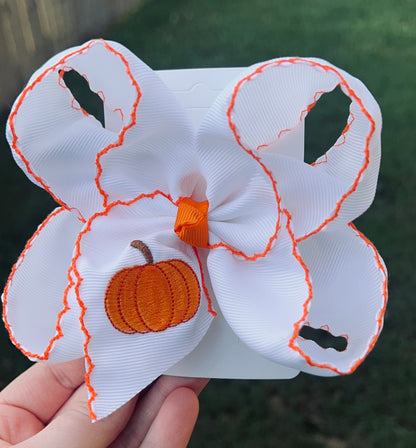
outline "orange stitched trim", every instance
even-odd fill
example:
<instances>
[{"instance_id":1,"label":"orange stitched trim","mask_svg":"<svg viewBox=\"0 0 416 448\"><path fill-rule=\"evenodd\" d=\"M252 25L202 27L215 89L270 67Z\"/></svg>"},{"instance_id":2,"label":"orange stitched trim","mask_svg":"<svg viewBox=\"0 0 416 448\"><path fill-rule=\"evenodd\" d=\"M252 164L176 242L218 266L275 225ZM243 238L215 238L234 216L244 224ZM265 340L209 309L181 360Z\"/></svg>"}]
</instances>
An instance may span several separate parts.
<instances>
[{"instance_id":1,"label":"orange stitched trim","mask_svg":"<svg viewBox=\"0 0 416 448\"><path fill-rule=\"evenodd\" d=\"M326 93L328 92L322 91L316 91L314 95L314 101L310 104L308 105L306 109L302 110L300 114L299 123L303 121L303 120L313 107L315 106L321 95ZM279 138L285 133L289 132L293 130L293 128L285 128L287 129L280 130L278 134L278 138ZM270 146L268 145L260 145L260 147L263 146Z\"/></svg>"},{"instance_id":2,"label":"orange stitched trim","mask_svg":"<svg viewBox=\"0 0 416 448\"><path fill-rule=\"evenodd\" d=\"M67 71L74 71L76 70L72 67L68 66L64 66L58 73L59 73L58 78L58 85L64 89L68 89L63 78L63 77ZM74 96L71 101L71 108L77 111L78 111L82 112L86 117L90 116L90 115L86 110L81 107L77 100L76 100ZM88 81L86 76L84 75L80 75L83 77ZM78 108L75 104L76 102L79 106Z\"/></svg>"},{"instance_id":3,"label":"orange stitched trim","mask_svg":"<svg viewBox=\"0 0 416 448\"><path fill-rule=\"evenodd\" d=\"M388 279L386 270L382 262L379 254L373 243L367 238L355 227L353 223L349 223L349 227L351 227L356 233L357 237L361 238L372 251L373 251L376 264L381 274L383 279L382 286L383 304L380 310L379 315L377 319L377 329L368 347L368 349L364 356L358 361L351 371L354 371L370 352L373 348L378 338L383 326L384 315L386 310L387 305L388 293Z\"/></svg>"},{"instance_id":4,"label":"orange stitched trim","mask_svg":"<svg viewBox=\"0 0 416 448\"><path fill-rule=\"evenodd\" d=\"M355 231L358 237L364 240L367 245L374 253L374 258L383 278L382 288L383 286L383 304L377 319L377 330L369 344L366 353L360 358L356 362L348 371L344 372L330 365L316 363L298 347L295 343L297 337L300 329L300 325L305 322L308 312L308 305L312 298L312 295L307 300L304 305L304 314L300 320L294 325L294 332L292 337L289 342L289 347L300 354L311 367L324 368L330 370L340 375L350 374L354 372L367 356L373 348L377 340L382 328L384 316L387 304L387 274L380 257L374 245L362 234L358 231L352 223L347 224ZM290 233L295 244L296 243L292 230ZM348 335L341 335L344 336L349 339ZM307 280L310 285L311 288L310 280ZM309 292L312 294L312 288Z\"/></svg>"},{"instance_id":5,"label":"orange stitched trim","mask_svg":"<svg viewBox=\"0 0 416 448\"><path fill-rule=\"evenodd\" d=\"M63 66L59 71L58 82L59 86L65 89L68 89L68 87L63 79L66 72L70 71L74 71L80 73L71 66ZM82 112L87 117L91 116L85 109L81 107L77 100L73 97L71 101L71 106L74 110ZM105 96L102 90L95 92L101 99L105 104ZM85 73L80 74L87 82L89 86L90 84L88 77ZM74 104L76 103L80 106L78 107Z\"/></svg>"},{"instance_id":6,"label":"orange stitched trim","mask_svg":"<svg viewBox=\"0 0 416 448\"><path fill-rule=\"evenodd\" d=\"M213 316L217 316L217 312L212 308L212 302L208 289L206 285L205 278L203 270L203 268L198 251L196 247L193 247L194 252L197 258L200 270L202 286L205 295L208 303L208 312L210 312Z\"/></svg>"},{"instance_id":7,"label":"orange stitched trim","mask_svg":"<svg viewBox=\"0 0 416 448\"><path fill-rule=\"evenodd\" d=\"M293 129L289 128L288 128L281 130L278 134L278 138L280 138L283 134L291 131Z\"/></svg>"},{"instance_id":8,"label":"orange stitched trim","mask_svg":"<svg viewBox=\"0 0 416 448\"><path fill-rule=\"evenodd\" d=\"M351 118L344 129L341 135L342 139L339 143L334 145L333 148L337 148L345 144L346 139L345 135L349 130L351 126L355 119L355 116L350 111L350 116ZM318 162L316 161L312 163L311 162L311 166L315 166L327 163L328 159L328 150L324 155L324 159Z\"/></svg>"},{"instance_id":9,"label":"orange stitched trim","mask_svg":"<svg viewBox=\"0 0 416 448\"><path fill-rule=\"evenodd\" d=\"M320 329L322 329L333 335L335 337L343 337L348 340L349 340L349 338L348 334L344 334L336 335L332 333L328 324L326 324L321 326L320 325Z\"/></svg>"},{"instance_id":10,"label":"orange stitched trim","mask_svg":"<svg viewBox=\"0 0 416 448\"><path fill-rule=\"evenodd\" d=\"M311 166L315 166L327 163L328 159L328 157L327 152L325 152L323 160L322 160L318 162L316 161L312 163L311 162Z\"/></svg>"},{"instance_id":11,"label":"orange stitched trim","mask_svg":"<svg viewBox=\"0 0 416 448\"><path fill-rule=\"evenodd\" d=\"M84 345L84 355L87 366L87 369L85 375L85 381L89 394L88 404L90 417L92 421L96 421L96 415L92 408L92 404L95 399L97 394L93 387L91 383L91 374L93 370L94 366L88 352L88 346L91 339L91 336L85 326L84 319L87 308L80 298L79 287L83 279L82 278L76 269L74 261L79 257L79 246L80 234L77 239L76 252L74 256L72 265L76 279L75 291L76 295L77 301L81 309L79 320L82 330L86 338Z\"/></svg>"},{"instance_id":12,"label":"orange stitched trim","mask_svg":"<svg viewBox=\"0 0 416 448\"><path fill-rule=\"evenodd\" d=\"M116 108L112 111L114 112L118 112L120 113L122 122L124 121L124 115L121 108Z\"/></svg>"},{"instance_id":13,"label":"orange stitched trim","mask_svg":"<svg viewBox=\"0 0 416 448\"><path fill-rule=\"evenodd\" d=\"M78 108L75 104L76 101L79 104L74 97L71 102L71 106L74 110L81 111L84 115L85 116L90 116L90 114L84 109L80 106Z\"/></svg>"},{"instance_id":14,"label":"orange stitched trim","mask_svg":"<svg viewBox=\"0 0 416 448\"><path fill-rule=\"evenodd\" d=\"M12 149L19 157L23 162L27 171L53 198L56 202L66 209L69 207L58 197L52 192L52 190L40 176L36 175L32 169L28 160L24 156L18 147L18 136L15 127L15 118L23 102L30 91L39 83L40 83L49 72L57 70L61 66L74 55L83 53L89 49L96 41L91 41L90 43L78 50L68 54L55 64L47 69L42 73L29 85L23 90L18 100L14 109L11 113L9 119L9 125L12 136L12 141L11 145ZM60 74L58 77L58 83L62 79Z\"/></svg>"},{"instance_id":15,"label":"orange stitched trim","mask_svg":"<svg viewBox=\"0 0 416 448\"><path fill-rule=\"evenodd\" d=\"M271 249L272 244L277 237L280 227L280 197L278 193L276 185L277 183L274 179L270 170L267 169L265 165L261 162L260 158L250 151L245 149L243 145L238 141L238 144L250 155L258 162L272 182L273 191L274 191L277 202L277 209L278 217L276 223L275 231L272 236L271 236L265 249L263 252L255 254L251 256L246 255L243 251L237 251L230 246L222 242L211 245L209 243L206 247L209 249L213 249L217 248L222 247L228 250L232 253L237 256L241 256L248 261L254 261L258 259L266 256Z\"/></svg>"},{"instance_id":16,"label":"orange stitched trim","mask_svg":"<svg viewBox=\"0 0 416 448\"><path fill-rule=\"evenodd\" d=\"M71 268L67 272L68 284L63 295L63 309L57 314L56 332L49 342L43 354L36 354L23 349L14 336L12 328L7 317L8 292L15 273L24 260L25 257L32 244L35 239L51 220L54 217L66 209L62 207L53 211L42 223L27 243L22 253L13 267L8 279L3 295L3 319L10 338L14 344L25 356L39 360L47 360L55 342L63 336L61 325L61 321L63 316L69 309L67 297L69 291L74 284L71 275Z\"/></svg>"},{"instance_id":17,"label":"orange stitched trim","mask_svg":"<svg viewBox=\"0 0 416 448\"><path fill-rule=\"evenodd\" d=\"M64 89L68 89L63 78L66 72L73 70L74 70L74 68L70 66L64 65L58 70L58 85Z\"/></svg>"},{"instance_id":18,"label":"orange stitched trim","mask_svg":"<svg viewBox=\"0 0 416 448\"><path fill-rule=\"evenodd\" d=\"M104 92L101 90L95 92L101 99L104 104L106 101ZM88 77L86 73L82 73L81 75L87 82L90 87L91 84ZM96 41L98 42L99 41L104 42L100 39ZM72 70L74 70L73 67Z\"/></svg>"},{"instance_id":19,"label":"orange stitched trim","mask_svg":"<svg viewBox=\"0 0 416 448\"><path fill-rule=\"evenodd\" d=\"M199 307L201 294L198 278L190 266L181 259L172 259L165 261L154 262L149 248L142 241L134 241L132 246L142 251L147 263L123 269L115 274L110 281L105 296L105 307L108 318L116 329L125 333L135 333L162 332L168 328L177 326L190 320L196 313Z\"/></svg>"},{"instance_id":20,"label":"orange stitched trim","mask_svg":"<svg viewBox=\"0 0 416 448\"><path fill-rule=\"evenodd\" d=\"M341 135L342 139L342 141L334 146L334 147L338 147L343 145L344 144L346 139L345 135L349 130L352 124L355 120L355 117L351 111L350 114L351 120L349 120Z\"/></svg>"},{"instance_id":21,"label":"orange stitched trim","mask_svg":"<svg viewBox=\"0 0 416 448\"><path fill-rule=\"evenodd\" d=\"M81 298L80 291L80 286L83 280L76 266L78 260L81 255L80 245L82 237L91 230L91 226L94 220L99 217L108 215L112 208L119 205L129 206L138 201L144 198L148 198L152 199L159 195L166 198L173 204L175 204L171 196L159 190L157 190L152 193L146 194L142 194L128 201L123 201L119 200L114 202L107 206L105 210L98 212L91 216L82 230L79 234L75 244L74 254L71 265L73 271L76 278L75 287L75 292L77 301L81 309L80 322L81 328L86 337L84 345L84 353L87 366L85 377L85 382L90 396L88 401L88 405L91 419L96 421L96 415L93 410L92 406L97 394L92 385L91 380L91 375L95 366L92 362L88 348L91 338L91 336L86 327L84 320L87 308Z\"/></svg>"},{"instance_id":22,"label":"orange stitched trim","mask_svg":"<svg viewBox=\"0 0 416 448\"><path fill-rule=\"evenodd\" d=\"M79 221L85 224L86 223L86 219L84 218L82 214L77 208L71 207L66 209L71 212L73 211L78 215L77 218Z\"/></svg>"},{"instance_id":23,"label":"orange stitched trim","mask_svg":"<svg viewBox=\"0 0 416 448\"><path fill-rule=\"evenodd\" d=\"M195 201L190 198L184 198L179 202L177 215L174 227L174 231L182 241L192 246L206 248L208 245L209 234L208 229L208 220L207 216L209 205L208 201L198 202Z\"/></svg>"},{"instance_id":24,"label":"orange stitched trim","mask_svg":"<svg viewBox=\"0 0 416 448\"><path fill-rule=\"evenodd\" d=\"M311 325L309 321L305 321L302 326L307 326L311 327ZM304 340L302 341L306 341L307 340L303 337L299 335L298 334L299 339Z\"/></svg>"},{"instance_id":25,"label":"orange stitched trim","mask_svg":"<svg viewBox=\"0 0 416 448\"><path fill-rule=\"evenodd\" d=\"M350 87L345 79L338 70L331 66L325 65L318 62L296 57L294 58L288 58L266 63L257 68L254 72L242 79L237 85L233 94L231 104L227 113L229 125L234 134L238 144L247 152L254 156L251 150L243 146L235 124L232 122L231 113L234 106L238 91L244 83L252 80L255 76L271 66L279 66L283 64L292 64L301 63L320 68L327 72L335 73L340 80L339 85L343 85L348 93L348 96L356 101L360 107L363 113L367 118L371 125L371 130L366 138L366 142L364 150L365 161L362 167L359 171L355 180L349 191L343 195L337 205L333 215L326 220L315 230L297 240L299 242L317 233L328 224L337 217L344 201L355 191L362 176L369 164L369 145L376 128L375 121L369 112L364 106L362 101L351 87ZM317 101L308 106L307 110L312 108ZM275 190L276 196L278 198L277 190ZM272 179L274 187L275 183Z\"/></svg>"},{"instance_id":26,"label":"orange stitched trim","mask_svg":"<svg viewBox=\"0 0 416 448\"><path fill-rule=\"evenodd\" d=\"M308 286L308 296L303 305L303 314L300 320L294 324L294 331L292 336L289 341L288 345L292 350L296 351L302 355L307 361L309 363L308 358L295 343L295 341L299 334L301 326L306 323L306 319L309 313L309 305L313 297L313 288L312 283L310 277L310 273L308 268L298 252L297 247L295 236L290 226L292 217L288 210L284 208L283 213L285 213L287 217L287 223L286 227L292 241L293 249L292 254L297 260L303 269L305 273L305 280Z\"/></svg>"},{"instance_id":27,"label":"orange stitched trim","mask_svg":"<svg viewBox=\"0 0 416 448\"><path fill-rule=\"evenodd\" d=\"M95 178L95 182L98 189L103 198L103 206L107 208L109 195L101 186L100 180L103 172L103 169L101 163L101 158L113 148L122 146L124 142L124 138L127 131L136 124L136 111L142 95L140 88L131 71L129 63L123 55L112 47L106 42L102 41L106 48L121 59L126 68L126 72L132 83L136 91L136 97L130 113L130 122L124 126L118 136L118 140L116 142L109 145L99 152L96 157L97 174ZM122 111L120 110L123 120L124 118Z\"/></svg>"},{"instance_id":28,"label":"orange stitched trim","mask_svg":"<svg viewBox=\"0 0 416 448\"><path fill-rule=\"evenodd\" d=\"M118 137L117 142L109 145L97 154L96 158L97 174L95 180L96 185L103 198L103 203L106 207L108 200L108 195L101 187L100 182L100 178L102 174L102 167L100 162L100 158L111 149L122 145L124 140L124 136L127 130L135 124L135 116L137 108L141 95L140 89L132 74L128 63L124 56L111 47L107 42L100 40L93 40L80 49L68 54L55 64L44 71L28 86L23 90L9 118L9 124L12 136L12 141L11 146L13 150L23 162L27 171L54 199L59 204L68 210L68 207L60 198L53 193L51 187L39 176L35 174L31 167L29 162L18 147L18 137L15 127L15 118L21 106L27 95L36 85L42 81L49 72L57 70L62 66L65 67L65 62L73 56L84 53L91 47L98 42L102 42L105 47L111 52L120 57L126 68L126 72L137 92L137 97L134 103L130 114L131 118L131 122L123 128ZM62 81L63 73L58 75L58 82L63 88Z\"/></svg>"},{"instance_id":29,"label":"orange stitched trim","mask_svg":"<svg viewBox=\"0 0 416 448\"><path fill-rule=\"evenodd\" d=\"M96 92L96 93L101 99L104 104L106 101L106 99L103 91L101 90L99 91Z\"/></svg>"},{"instance_id":30,"label":"orange stitched trim","mask_svg":"<svg viewBox=\"0 0 416 448\"><path fill-rule=\"evenodd\" d=\"M322 94L328 93L324 91L319 91L314 93L314 101L310 104L308 105L306 109L305 109L301 112L299 122L302 122L303 120L306 116L312 109L316 104Z\"/></svg>"},{"instance_id":31,"label":"orange stitched trim","mask_svg":"<svg viewBox=\"0 0 416 448\"><path fill-rule=\"evenodd\" d=\"M364 106L361 99L358 96L350 87L344 77L334 68L314 63L325 70L334 72L341 80L340 84L344 86L347 91L350 98L354 98L359 105L363 113L367 118L371 125L371 130L367 136L364 151L365 160L363 165L359 171L355 180L352 186L341 198L338 202L335 210L332 216L327 219L316 229L296 241L299 242L317 233L337 217L343 203L357 188L363 174L366 170L369 164L370 156L369 145L376 128L375 120ZM343 132L344 139L345 137L345 133L348 131L352 121L351 121Z\"/></svg>"},{"instance_id":32,"label":"orange stitched trim","mask_svg":"<svg viewBox=\"0 0 416 448\"><path fill-rule=\"evenodd\" d=\"M219 247L223 247L225 248L235 255L241 256L248 261L254 261L261 257L265 257L270 250L274 240L277 238L280 226L280 215L281 209L280 205L281 201L277 188L277 183L273 176L272 172L267 168L261 160L261 158L250 149L244 146L241 141L241 137L238 132L235 124L233 123L231 115L235 105L237 93L243 84L251 79L254 75L258 73L258 69L254 73L239 81L233 92L228 110L227 111L228 124L239 146L256 161L257 161L267 176L271 181L276 200L278 218L277 219L275 231L270 238L265 250L261 253L255 254L252 256L247 256L243 251L236 251L231 247L221 242L213 245L206 246L211 249ZM263 145L258 146L262 147Z\"/></svg>"},{"instance_id":33,"label":"orange stitched trim","mask_svg":"<svg viewBox=\"0 0 416 448\"><path fill-rule=\"evenodd\" d=\"M75 246L75 252L73 257L71 266L76 277L75 290L76 298L81 310L79 320L81 328L86 338L84 344L84 355L87 366L85 377L85 381L89 394L88 404L90 419L94 421L96 420L96 415L92 408L92 404L97 395L91 383L91 374L94 368L94 366L88 352L88 346L92 336L90 334L85 326L84 319L87 308L81 299L79 290L82 279L76 267L76 262L81 254L80 251L80 241L83 234L87 231L86 229L90 230L91 222L91 218L90 218L84 229L79 233Z\"/></svg>"}]
</instances>

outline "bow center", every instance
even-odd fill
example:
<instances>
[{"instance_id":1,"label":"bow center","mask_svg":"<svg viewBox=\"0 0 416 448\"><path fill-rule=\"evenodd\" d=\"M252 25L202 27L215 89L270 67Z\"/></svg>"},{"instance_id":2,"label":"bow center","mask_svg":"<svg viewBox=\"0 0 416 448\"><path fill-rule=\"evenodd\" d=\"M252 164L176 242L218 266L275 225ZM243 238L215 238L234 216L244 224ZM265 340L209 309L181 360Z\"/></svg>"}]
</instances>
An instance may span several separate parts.
<instances>
[{"instance_id":1,"label":"bow center","mask_svg":"<svg viewBox=\"0 0 416 448\"><path fill-rule=\"evenodd\" d=\"M183 198L178 205L178 210L174 230L180 239L191 246L208 248L208 223L207 214L209 206L208 201L199 202L195 201L190 198Z\"/></svg>"}]
</instances>

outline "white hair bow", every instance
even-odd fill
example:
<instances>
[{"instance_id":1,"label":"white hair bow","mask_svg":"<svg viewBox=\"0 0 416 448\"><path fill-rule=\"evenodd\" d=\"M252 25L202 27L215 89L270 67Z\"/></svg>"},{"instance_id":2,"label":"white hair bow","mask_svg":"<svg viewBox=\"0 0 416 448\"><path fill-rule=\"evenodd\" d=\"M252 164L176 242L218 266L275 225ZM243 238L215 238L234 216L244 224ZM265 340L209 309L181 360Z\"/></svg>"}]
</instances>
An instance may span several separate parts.
<instances>
[{"instance_id":1,"label":"white hair bow","mask_svg":"<svg viewBox=\"0 0 416 448\"><path fill-rule=\"evenodd\" d=\"M47 190L60 205L38 228L14 266L3 295L3 317L13 342L30 359L58 362L85 357L91 419L100 419L112 412L189 353L201 342L216 314L208 291L211 287L222 314L239 339L261 355L275 362L320 376L352 373L374 346L382 327L387 298L387 273L376 248L351 224L373 201L379 168L381 119L378 104L360 81L323 60L297 57L271 60L249 67L220 94L196 130L186 112L155 72L119 43L94 40L55 56L36 72L14 104L8 123L7 136L17 163L34 183ZM348 123L335 145L312 165L290 156L289 136L323 94L338 86L351 100ZM104 126L80 106L65 83L64 74L74 69L104 101ZM322 347L306 334L321 327L346 340L342 351Z\"/></svg>"}]
</instances>

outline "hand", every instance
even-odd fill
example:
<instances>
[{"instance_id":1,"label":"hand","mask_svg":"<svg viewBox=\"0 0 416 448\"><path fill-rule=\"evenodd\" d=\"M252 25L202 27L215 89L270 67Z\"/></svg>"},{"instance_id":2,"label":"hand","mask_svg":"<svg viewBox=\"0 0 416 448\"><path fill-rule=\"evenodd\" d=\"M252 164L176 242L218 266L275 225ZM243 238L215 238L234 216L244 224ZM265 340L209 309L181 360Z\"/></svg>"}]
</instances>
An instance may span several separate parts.
<instances>
[{"instance_id":1,"label":"hand","mask_svg":"<svg viewBox=\"0 0 416 448\"><path fill-rule=\"evenodd\" d=\"M10 447L29 448L105 448L135 448L158 447L185 448L193 431L199 408L197 395L210 380L162 376L146 389L111 415L95 423L91 423L87 407L87 391L84 382L84 364L83 359L59 364L36 364L7 386L0 394L0 448Z\"/></svg>"}]
</instances>

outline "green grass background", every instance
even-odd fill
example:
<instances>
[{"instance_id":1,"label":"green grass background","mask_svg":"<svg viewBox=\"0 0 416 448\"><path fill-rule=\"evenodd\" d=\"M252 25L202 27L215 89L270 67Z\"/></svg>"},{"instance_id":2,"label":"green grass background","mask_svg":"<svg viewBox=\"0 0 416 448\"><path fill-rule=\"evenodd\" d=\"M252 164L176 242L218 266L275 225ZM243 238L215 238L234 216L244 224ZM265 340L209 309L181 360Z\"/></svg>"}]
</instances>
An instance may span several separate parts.
<instances>
[{"instance_id":1,"label":"green grass background","mask_svg":"<svg viewBox=\"0 0 416 448\"><path fill-rule=\"evenodd\" d=\"M117 40L127 46L154 69L226 66L243 66L279 56L316 56L326 59L361 79L375 96L383 111L383 156L378 191L373 206L355 223L375 244L389 268L389 303L384 330L378 343L364 364L351 376L339 378L322 378L301 374L292 381L263 381L213 380L201 396L201 413L189 447L247 447L408 448L416 446L416 334L414 321L416 316L415 233L416 211L414 196L416 176L415 146L416 134L416 0L352 0L345 2L334 0L209 0L155 0L142 3L142 7L102 33L102 37ZM0 181L2 189L2 220L0 239L0 280L5 283L9 270L29 237L54 205L48 195L30 183L14 164L4 139L0 143ZM321 101L308 119L306 137L307 156L310 160L332 143L346 115L345 105L336 94ZM12 347L4 330L0 335L0 387L28 366L28 362ZM2 129L7 116L4 112L0 117Z\"/></svg>"}]
</instances>

